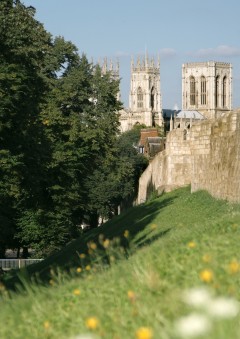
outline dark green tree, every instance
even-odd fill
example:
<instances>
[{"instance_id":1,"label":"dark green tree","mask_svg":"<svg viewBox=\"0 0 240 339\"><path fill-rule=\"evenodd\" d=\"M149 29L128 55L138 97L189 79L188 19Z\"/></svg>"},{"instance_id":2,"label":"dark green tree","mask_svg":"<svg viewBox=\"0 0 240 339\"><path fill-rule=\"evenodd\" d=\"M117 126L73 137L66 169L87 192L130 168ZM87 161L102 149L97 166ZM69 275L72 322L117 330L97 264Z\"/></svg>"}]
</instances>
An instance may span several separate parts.
<instances>
[{"instance_id":1,"label":"dark green tree","mask_svg":"<svg viewBox=\"0 0 240 339\"><path fill-rule=\"evenodd\" d=\"M89 222L92 226L96 226L99 217L106 218L111 218L118 213L118 207L129 207L136 196L138 187L138 179L148 164L148 160L142 155L137 152L137 147L140 137L140 130L142 126L137 126L130 131L123 133L116 138L114 144L111 148L111 152L99 161L99 164L92 173L90 173L85 183L88 194L88 200L86 217L89 217Z\"/></svg>"},{"instance_id":2,"label":"dark green tree","mask_svg":"<svg viewBox=\"0 0 240 339\"><path fill-rule=\"evenodd\" d=\"M0 120L0 151L1 155L0 198L0 217L2 221L0 225L2 237L0 245L3 253L6 246L10 247L18 245L14 238L16 230L16 221L24 208L36 204L40 199L44 200L44 193L41 182L43 177L42 173L45 156L45 143L41 130L39 117L40 107L47 89L42 72L45 62L45 56L48 52L50 45L50 35L46 32L41 24L34 19L34 10L26 7L19 1L2 0L0 4Z\"/></svg>"}]
</instances>

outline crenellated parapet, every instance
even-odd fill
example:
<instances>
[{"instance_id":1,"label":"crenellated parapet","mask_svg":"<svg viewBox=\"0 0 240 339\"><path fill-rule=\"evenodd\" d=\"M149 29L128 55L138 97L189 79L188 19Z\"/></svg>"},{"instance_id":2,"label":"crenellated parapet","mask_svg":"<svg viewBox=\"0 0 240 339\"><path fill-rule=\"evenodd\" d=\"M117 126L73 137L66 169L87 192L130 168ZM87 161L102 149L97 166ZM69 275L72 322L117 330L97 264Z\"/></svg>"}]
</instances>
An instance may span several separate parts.
<instances>
[{"instance_id":1,"label":"crenellated parapet","mask_svg":"<svg viewBox=\"0 0 240 339\"><path fill-rule=\"evenodd\" d=\"M112 59L108 59L106 56L103 60L99 59L98 61L98 65L99 65L102 71L102 74L105 74L110 71L114 78L119 79L119 62L118 60L114 62Z\"/></svg>"},{"instance_id":2,"label":"crenellated parapet","mask_svg":"<svg viewBox=\"0 0 240 339\"><path fill-rule=\"evenodd\" d=\"M148 71L153 72L160 72L160 57L158 56L157 62L152 56L150 59L147 54L143 57L138 56L136 62L132 56L131 63L131 71L134 72L144 72Z\"/></svg>"}]
</instances>

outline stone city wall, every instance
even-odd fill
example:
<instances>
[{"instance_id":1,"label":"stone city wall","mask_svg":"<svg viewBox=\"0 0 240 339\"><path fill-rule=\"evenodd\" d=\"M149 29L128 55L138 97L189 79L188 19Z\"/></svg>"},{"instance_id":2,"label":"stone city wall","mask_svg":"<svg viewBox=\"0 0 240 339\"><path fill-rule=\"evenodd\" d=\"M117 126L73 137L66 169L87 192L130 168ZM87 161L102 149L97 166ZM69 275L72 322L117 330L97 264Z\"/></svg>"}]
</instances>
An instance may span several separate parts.
<instances>
[{"instance_id":1,"label":"stone city wall","mask_svg":"<svg viewBox=\"0 0 240 339\"><path fill-rule=\"evenodd\" d=\"M217 120L207 120L194 124L191 129L187 130L181 129L176 129L168 133L166 143L166 149L155 157L142 175L139 181L139 191L137 201L138 204L144 202L150 196L153 191L163 192L172 190L176 188L191 184L192 191L204 189L217 198L226 199L233 202L240 202L240 110L226 114Z\"/></svg>"},{"instance_id":2,"label":"stone city wall","mask_svg":"<svg viewBox=\"0 0 240 339\"><path fill-rule=\"evenodd\" d=\"M198 126L194 126L191 132L191 138L190 145L192 157L191 187L192 191L203 189L207 190L212 195L217 198L225 199L232 202L240 202L240 110L227 114L213 122L205 121Z\"/></svg>"}]
</instances>

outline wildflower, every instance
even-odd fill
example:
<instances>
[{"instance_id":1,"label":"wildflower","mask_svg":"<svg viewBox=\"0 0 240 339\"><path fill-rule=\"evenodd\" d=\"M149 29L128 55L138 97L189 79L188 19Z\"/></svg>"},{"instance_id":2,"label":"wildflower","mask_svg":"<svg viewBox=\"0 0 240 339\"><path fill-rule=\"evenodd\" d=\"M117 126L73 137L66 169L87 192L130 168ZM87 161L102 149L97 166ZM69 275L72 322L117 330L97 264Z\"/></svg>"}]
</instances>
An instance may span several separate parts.
<instances>
[{"instance_id":1,"label":"wildflower","mask_svg":"<svg viewBox=\"0 0 240 339\"><path fill-rule=\"evenodd\" d=\"M235 273L239 272L240 268L240 265L238 261L236 260L232 260L229 265L229 269L230 273L234 274Z\"/></svg>"},{"instance_id":2,"label":"wildflower","mask_svg":"<svg viewBox=\"0 0 240 339\"><path fill-rule=\"evenodd\" d=\"M49 282L50 285L53 286L55 284L53 279L50 279Z\"/></svg>"},{"instance_id":3,"label":"wildflower","mask_svg":"<svg viewBox=\"0 0 240 339\"><path fill-rule=\"evenodd\" d=\"M136 297L135 293L131 290L129 290L127 294L130 301L133 302L135 301Z\"/></svg>"},{"instance_id":4,"label":"wildflower","mask_svg":"<svg viewBox=\"0 0 240 339\"><path fill-rule=\"evenodd\" d=\"M199 277L200 275L200 279L204 282L209 283L213 280L213 272L210 270L206 269L202 271L201 270Z\"/></svg>"},{"instance_id":5,"label":"wildflower","mask_svg":"<svg viewBox=\"0 0 240 339\"><path fill-rule=\"evenodd\" d=\"M1 292L5 291L5 287L1 282L0 284L0 292Z\"/></svg>"},{"instance_id":6,"label":"wildflower","mask_svg":"<svg viewBox=\"0 0 240 339\"><path fill-rule=\"evenodd\" d=\"M49 120L47 119L42 122L44 126L45 125L49 125Z\"/></svg>"},{"instance_id":7,"label":"wildflower","mask_svg":"<svg viewBox=\"0 0 240 339\"><path fill-rule=\"evenodd\" d=\"M76 270L77 273L81 273L82 269L81 267L78 267Z\"/></svg>"},{"instance_id":8,"label":"wildflower","mask_svg":"<svg viewBox=\"0 0 240 339\"><path fill-rule=\"evenodd\" d=\"M109 239L105 239L103 242L103 246L105 249L109 247L110 241Z\"/></svg>"},{"instance_id":9,"label":"wildflower","mask_svg":"<svg viewBox=\"0 0 240 339\"><path fill-rule=\"evenodd\" d=\"M50 322L49 321L45 321L43 325L46 330L48 330L51 326L50 327Z\"/></svg>"},{"instance_id":10,"label":"wildflower","mask_svg":"<svg viewBox=\"0 0 240 339\"><path fill-rule=\"evenodd\" d=\"M198 336L206 334L210 329L211 328L211 324L209 320L206 316L200 314L194 313L187 316L180 318L176 323L175 329L178 335L184 338Z\"/></svg>"},{"instance_id":11,"label":"wildflower","mask_svg":"<svg viewBox=\"0 0 240 339\"><path fill-rule=\"evenodd\" d=\"M77 296L79 296L81 293L79 289L74 289L73 294Z\"/></svg>"},{"instance_id":12,"label":"wildflower","mask_svg":"<svg viewBox=\"0 0 240 339\"><path fill-rule=\"evenodd\" d=\"M192 242L189 242L187 246L190 248L195 248L196 247L196 243L194 241L190 241Z\"/></svg>"},{"instance_id":13,"label":"wildflower","mask_svg":"<svg viewBox=\"0 0 240 339\"><path fill-rule=\"evenodd\" d=\"M96 339L97 337L91 335L93 334L79 334L81 335L76 335L78 336L71 338L74 339Z\"/></svg>"},{"instance_id":14,"label":"wildflower","mask_svg":"<svg viewBox=\"0 0 240 339\"><path fill-rule=\"evenodd\" d=\"M85 323L87 328L91 330L94 330L99 326L99 322L98 318L94 317L91 317L87 318Z\"/></svg>"},{"instance_id":15,"label":"wildflower","mask_svg":"<svg viewBox=\"0 0 240 339\"><path fill-rule=\"evenodd\" d=\"M83 253L82 253L78 256L82 259L83 259L87 256Z\"/></svg>"},{"instance_id":16,"label":"wildflower","mask_svg":"<svg viewBox=\"0 0 240 339\"><path fill-rule=\"evenodd\" d=\"M202 256L202 261L206 263L209 263L211 260L211 256L208 254L206 254Z\"/></svg>"},{"instance_id":17,"label":"wildflower","mask_svg":"<svg viewBox=\"0 0 240 339\"><path fill-rule=\"evenodd\" d=\"M97 247L96 243L92 242L89 244L90 249L95 250L97 249Z\"/></svg>"},{"instance_id":18,"label":"wildflower","mask_svg":"<svg viewBox=\"0 0 240 339\"><path fill-rule=\"evenodd\" d=\"M218 318L232 318L236 316L239 312L239 304L236 300L228 298L220 297L213 300L208 304L207 310L210 315L215 317Z\"/></svg>"},{"instance_id":19,"label":"wildflower","mask_svg":"<svg viewBox=\"0 0 240 339\"><path fill-rule=\"evenodd\" d=\"M129 231L127 230L125 230L123 235L124 235L125 238L128 238L129 236Z\"/></svg>"},{"instance_id":20,"label":"wildflower","mask_svg":"<svg viewBox=\"0 0 240 339\"><path fill-rule=\"evenodd\" d=\"M206 288L193 288L189 290L188 290L183 293L183 300L189 305L195 307L202 307L206 306L211 299L211 296L209 292Z\"/></svg>"},{"instance_id":21,"label":"wildflower","mask_svg":"<svg viewBox=\"0 0 240 339\"><path fill-rule=\"evenodd\" d=\"M152 224L150 227L151 227L151 230L155 230L157 227L157 225L156 224Z\"/></svg>"},{"instance_id":22,"label":"wildflower","mask_svg":"<svg viewBox=\"0 0 240 339\"><path fill-rule=\"evenodd\" d=\"M153 333L151 329L147 327L143 327L139 328L136 332L136 338L139 339L151 339L153 337Z\"/></svg>"},{"instance_id":23,"label":"wildflower","mask_svg":"<svg viewBox=\"0 0 240 339\"><path fill-rule=\"evenodd\" d=\"M88 265L84 268L88 271L92 270L91 269L91 266L89 265Z\"/></svg>"}]
</instances>

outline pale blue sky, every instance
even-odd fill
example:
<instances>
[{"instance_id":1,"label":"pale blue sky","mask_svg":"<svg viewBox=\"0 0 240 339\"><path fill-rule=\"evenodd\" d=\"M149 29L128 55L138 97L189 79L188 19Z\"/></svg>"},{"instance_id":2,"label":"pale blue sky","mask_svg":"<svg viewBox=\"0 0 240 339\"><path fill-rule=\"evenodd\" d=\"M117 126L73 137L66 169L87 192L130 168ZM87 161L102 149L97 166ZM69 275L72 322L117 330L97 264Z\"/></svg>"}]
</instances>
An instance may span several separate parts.
<instances>
[{"instance_id":1,"label":"pale blue sky","mask_svg":"<svg viewBox=\"0 0 240 339\"><path fill-rule=\"evenodd\" d=\"M31 5L37 9L36 18L43 23L46 29L55 36L61 35L67 40L71 40L78 48L80 53L84 52L89 59L93 58L96 62L99 58L109 57L115 60L119 59L120 66L122 100L127 108L130 79L130 60L132 56L144 55L146 47L149 55L155 57L159 52L161 59L161 83L163 108L173 108L176 103L181 109L181 68L183 63L197 61L223 61L232 63L233 69L233 107L240 107L240 24L239 20L240 10L240 0L234 0L223 1L216 0L119 0L23 0L24 5Z\"/></svg>"}]
</instances>

